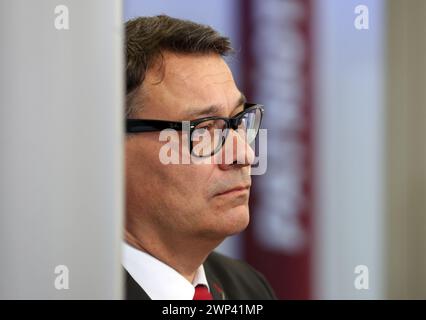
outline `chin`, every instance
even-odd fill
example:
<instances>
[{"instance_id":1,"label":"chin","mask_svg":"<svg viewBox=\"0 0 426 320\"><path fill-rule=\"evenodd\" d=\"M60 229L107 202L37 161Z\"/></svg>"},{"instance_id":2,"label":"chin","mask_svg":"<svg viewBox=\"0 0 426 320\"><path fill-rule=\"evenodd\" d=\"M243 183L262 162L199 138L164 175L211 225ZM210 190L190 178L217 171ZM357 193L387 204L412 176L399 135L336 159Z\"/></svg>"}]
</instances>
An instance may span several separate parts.
<instances>
[{"instance_id":1,"label":"chin","mask_svg":"<svg viewBox=\"0 0 426 320\"><path fill-rule=\"evenodd\" d=\"M222 241L227 237L238 234L246 229L249 223L250 219L248 201L240 202L241 203L233 204L223 204L215 207L206 212L205 218L202 229L201 234L206 237Z\"/></svg>"},{"instance_id":2,"label":"chin","mask_svg":"<svg viewBox=\"0 0 426 320\"><path fill-rule=\"evenodd\" d=\"M221 214L222 221L221 225L222 225L225 236L229 236L237 234L243 231L247 228L250 219L249 214L249 210L247 205L240 205L242 206L235 207L231 209L226 210L222 216Z\"/></svg>"}]
</instances>

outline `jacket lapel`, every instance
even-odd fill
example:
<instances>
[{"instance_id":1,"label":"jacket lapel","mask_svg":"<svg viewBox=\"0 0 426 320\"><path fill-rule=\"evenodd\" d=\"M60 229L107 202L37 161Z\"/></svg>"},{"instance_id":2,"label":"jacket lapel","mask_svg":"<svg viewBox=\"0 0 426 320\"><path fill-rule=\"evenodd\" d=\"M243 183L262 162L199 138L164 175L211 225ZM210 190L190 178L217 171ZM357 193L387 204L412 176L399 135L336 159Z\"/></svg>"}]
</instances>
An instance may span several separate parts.
<instances>
[{"instance_id":1,"label":"jacket lapel","mask_svg":"<svg viewBox=\"0 0 426 320\"><path fill-rule=\"evenodd\" d=\"M150 298L147 294L131 276L127 271L128 270L123 270L125 271L125 275L126 289L125 287L126 293L125 291L126 300L151 300Z\"/></svg>"},{"instance_id":2,"label":"jacket lapel","mask_svg":"<svg viewBox=\"0 0 426 320\"><path fill-rule=\"evenodd\" d=\"M225 300L226 298L225 293L222 286L217 278L212 273L207 270L206 271L206 276L209 286L212 295L214 300Z\"/></svg>"}]
</instances>

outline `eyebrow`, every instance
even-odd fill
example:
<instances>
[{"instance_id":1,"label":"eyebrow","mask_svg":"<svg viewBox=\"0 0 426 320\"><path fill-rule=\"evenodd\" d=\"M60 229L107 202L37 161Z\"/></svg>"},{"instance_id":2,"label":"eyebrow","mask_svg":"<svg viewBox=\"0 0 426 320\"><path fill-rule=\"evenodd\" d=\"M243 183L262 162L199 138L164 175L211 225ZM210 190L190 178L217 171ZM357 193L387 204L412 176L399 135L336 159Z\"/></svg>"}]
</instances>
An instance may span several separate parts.
<instances>
[{"instance_id":1,"label":"eyebrow","mask_svg":"<svg viewBox=\"0 0 426 320\"><path fill-rule=\"evenodd\" d=\"M190 110L187 114L188 117L193 118L200 117L198 116L205 115L218 114L221 108L217 105L211 105L211 106ZM247 102L247 100L244 94L242 93L241 93L239 98L232 111L233 112L239 107Z\"/></svg>"}]
</instances>

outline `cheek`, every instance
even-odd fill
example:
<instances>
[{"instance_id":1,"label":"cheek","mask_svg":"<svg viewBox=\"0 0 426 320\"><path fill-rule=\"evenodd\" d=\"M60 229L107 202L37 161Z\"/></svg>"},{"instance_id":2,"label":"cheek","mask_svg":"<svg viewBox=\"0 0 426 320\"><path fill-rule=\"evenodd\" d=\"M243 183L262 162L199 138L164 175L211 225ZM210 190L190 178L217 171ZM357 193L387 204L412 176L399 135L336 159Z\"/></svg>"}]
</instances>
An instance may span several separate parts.
<instances>
[{"instance_id":1,"label":"cheek","mask_svg":"<svg viewBox=\"0 0 426 320\"><path fill-rule=\"evenodd\" d=\"M192 207L196 210L204 209L208 201L209 191L209 187L214 170L214 165L198 164L162 164L159 158L160 151L162 144L150 139L141 139L141 142L126 151L126 174L129 191L140 200L149 201L154 200L154 202L160 199L164 206L187 208Z\"/></svg>"},{"instance_id":2,"label":"cheek","mask_svg":"<svg viewBox=\"0 0 426 320\"><path fill-rule=\"evenodd\" d=\"M125 163L126 167L126 177L129 182L136 185L139 184L146 184L147 178L146 172L152 171L154 169L152 168L153 162L149 157L150 153L145 150L142 150L141 143L134 143L126 148L126 159Z\"/></svg>"},{"instance_id":3,"label":"cheek","mask_svg":"<svg viewBox=\"0 0 426 320\"><path fill-rule=\"evenodd\" d=\"M171 209L181 217L189 221L193 221L194 217L200 217L202 212L206 212L210 206L208 188L212 169L202 165L166 165L160 168L162 179L167 180L162 191L163 202L167 202L168 209Z\"/></svg>"},{"instance_id":4,"label":"cheek","mask_svg":"<svg viewBox=\"0 0 426 320\"><path fill-rule=\"evenodd\" d=\"M209 176L201 166L197 165L179 165L163 165L159 170L162 177L168 183L164 186L173 194L180 195L189 205L206 201L208 199L207 195Z\"/></svg>"},{"instance_id":5,"label":"cheek","mask_svg":"<svg viewBox=\"0 0 426 320\"><path fill-rule=\"evenodd\" d=\"M157 173L159 171L158 158L152 142L150 140L143 137L138 137L126 145L126 158L125 162L126 170L126 184L128 200L135 200L138 202L145 202L148 198L153 196L161 186L159 186L159 177Z\"/></svg>"}]
</instances>

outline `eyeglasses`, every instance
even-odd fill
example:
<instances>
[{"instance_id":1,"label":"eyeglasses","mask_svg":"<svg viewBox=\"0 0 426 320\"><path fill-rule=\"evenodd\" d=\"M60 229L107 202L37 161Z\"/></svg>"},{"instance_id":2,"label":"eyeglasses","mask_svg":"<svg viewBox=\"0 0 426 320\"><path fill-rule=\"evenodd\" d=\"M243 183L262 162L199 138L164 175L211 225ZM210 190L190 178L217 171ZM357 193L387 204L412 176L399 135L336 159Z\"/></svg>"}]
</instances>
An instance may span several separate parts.
<instances>
[{"instance_id":1,"label":"eyeglasses","mask_svg":"<svg viewBox=\"0 0 426 320\"><path fill-rule=\"evenodd\" d=\"M225 117L206 117L189 121L189 135L190 133L189 145L190 153L198 157L210 157L217 153L224 145L230 129L236 130L249 145L255 140L259 130L263 116L264 110L262 105L249 103L244 103L244 110L233 117L229 118ZM126 119L126 133L132 133L151 132L160 131L168 129L172 129L178 131L182 131L186 130L184 122L179 122L160 120Z\"/></svg>"}]
</instances>

